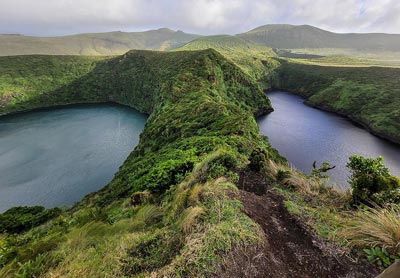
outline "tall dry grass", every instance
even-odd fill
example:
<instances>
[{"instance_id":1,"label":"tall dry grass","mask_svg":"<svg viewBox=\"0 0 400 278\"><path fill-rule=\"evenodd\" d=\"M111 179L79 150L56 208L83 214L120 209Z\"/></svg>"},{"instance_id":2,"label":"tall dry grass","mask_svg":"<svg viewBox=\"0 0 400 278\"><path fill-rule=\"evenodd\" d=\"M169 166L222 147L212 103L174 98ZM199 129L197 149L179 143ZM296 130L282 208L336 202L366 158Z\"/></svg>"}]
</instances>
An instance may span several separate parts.
<instances>
[{"instance_id":1,"label":"tall dry grass","mask_svg":"<svg viewBox=\"0 0 400 278\"><path fill-rule=\"evenodd\" d=\"M347 241L350 246L369 247L379 246L384 248L394 254L400 254L400 205L395 205L385 208L371 208L364 211L360 211L355 215L347 217L343 224L343 227L337 231L337 236Z\"/></svg>"},{"instance_id":2,"label":"tall dry grass","mask_svg":"<svg viewBox=\"0 0 400 278\"><path fill-rule=\"evenodd\" d=\"M308 177L292 168L291 166L277 163L271 160L268 160L265 167L266 175L269 178L274 180L280 184L291 189L292 189L301 194L313 195L318 194L322 185L321 181L322 180Z\"/></svg>"}]
</instances>

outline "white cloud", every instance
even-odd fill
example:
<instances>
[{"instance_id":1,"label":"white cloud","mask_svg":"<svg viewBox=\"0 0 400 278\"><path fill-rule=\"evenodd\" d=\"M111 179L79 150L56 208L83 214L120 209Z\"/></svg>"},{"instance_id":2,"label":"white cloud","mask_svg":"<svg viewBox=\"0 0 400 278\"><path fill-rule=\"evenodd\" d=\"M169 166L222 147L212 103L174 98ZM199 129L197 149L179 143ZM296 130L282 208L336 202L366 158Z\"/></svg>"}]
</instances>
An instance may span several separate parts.
<instances>
[{"instance_id":1,"label":"white cloud","mask_svg":"<svg viewBox=\"0 0 400 278\"><path fill-rule=\"evenodd\" d=\"M297 0L254 0L250 1L238 0L90 0L0 0L0 33L18 33L40 35L46 35L67 34L81 32L95 32L117 30L134 31L162 27L166 27L204 34L233 33L243 32L261 25L274 23L307 24L338 32L379 32L400 33L400 2L396 0Z\"/></svg>"}]
</instances>

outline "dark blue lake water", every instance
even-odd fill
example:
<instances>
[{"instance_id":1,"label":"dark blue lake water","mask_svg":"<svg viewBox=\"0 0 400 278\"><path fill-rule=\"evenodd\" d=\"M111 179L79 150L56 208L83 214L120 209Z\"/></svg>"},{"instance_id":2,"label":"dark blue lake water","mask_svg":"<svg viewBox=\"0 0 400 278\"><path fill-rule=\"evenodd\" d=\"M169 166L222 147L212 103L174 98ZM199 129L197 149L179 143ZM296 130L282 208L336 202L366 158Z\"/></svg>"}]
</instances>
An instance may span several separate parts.
<instances>
[{"instance_id":1,"label":"dark blue lake water","mask_svg":"<svg viewBox=\"0 0 400 278\"><path fill-rule=\"evenodd\" d=\"M70 205L79 200L87 194L97 190L106 185L112 178L125 159L138 143L139 135L144 127L146 116L132 109L120 105L95 105L77 106L24 113L0 118L0 213L13 206L40 205L47 207Z\"/></svg>"},{"instance_id":2,"label":"dark blue lake water","mask_svg":"<svg viewBox=\"0 0 400 278\"><path fill-rule=\"evenodd\" d=\"M321 163L326 160L337 167L333 170L328 172L332 181L336 183L341 188L346 188L349 172L345 166L349 156L355 154L374 158L380 155L384 157L384 161L394 175L400 176L400 146L389 142L373 135L364 129L354 124L347 119L337 115L309 107L303 104L303 99L297 96L284 92L269 92L267 94L271 101L275 111L270 114L258 119L261 134L268 136L271 144L296 168L306 173L310 173L314 161Z\"/></svg>"}]
</instances>

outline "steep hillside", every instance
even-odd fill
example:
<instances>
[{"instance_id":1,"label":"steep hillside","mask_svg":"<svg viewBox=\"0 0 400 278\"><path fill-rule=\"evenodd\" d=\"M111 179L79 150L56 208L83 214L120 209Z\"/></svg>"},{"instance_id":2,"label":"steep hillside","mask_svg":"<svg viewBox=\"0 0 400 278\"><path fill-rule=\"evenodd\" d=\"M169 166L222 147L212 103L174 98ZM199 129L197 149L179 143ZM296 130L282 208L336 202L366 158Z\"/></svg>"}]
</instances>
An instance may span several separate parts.
<instances>
[{"instance_id":1,"label":"steep hillside","mask_svg":"<svg viewBox=\"0 0 400 278\"><path fill-rule=\"evenodd\" d=\"M400 81L398 77L400 74L400 69L395 68L373 67L342 67L310 65L289 61L281 60L281 65L277 70L277 79L274 87L285 90L297 93L307 98L307 104L345 115L364 126L377 135L384 137L396 143L400 143Z\"/></svg>"},{"instance_id":2,"label":"steep hillside","mask_svg":"<svg viewBox=\"0 0 400 278\"><path fill-rule=\"evenodd\" d=\"M295 25L279 25L267 25L256 28L245 33L239 34L237 36L248 41L262 45L268 46L274 48L286 49L323 48L340 48L361 50L370 51L393 51L398 52L400 47L400 34L384 34L376 33L359 34L355 33L343 34L335 33L323 30L312 26L306 25L295 26Z\"/></svg>"},{"instance_id":3,"label":"steep hillside","mask_svg":"<svg viewBox=\"0 0 400 278\"><path fill-rule=\"evenodd\" d=\"M32 37L20 35L0 35L0 56L37 54L66 55L115 55L122 54L132 49L166 50L178 47L200 36L189 34L180 31L175 31L165 28L142 32L114 32L104 33L82 34L60 37Z\"/></svg>"},{"instance_id":4,"label":"steep hillside","mask_svg":"<svg viewBox=\"0 0 400 278\"><path fill-rule=\"evenodd\" d=\"M22 64L18 57L5 57L0 60L1 69L7 68L1 94L6 94L15 87L18 94L4 101L0 112L4 113L52 105L87 102L113 101L128 105L150 114L139 143L110 183L101 190L88 196L73 208L46 213L39 209L9 211L1 219L13 219L17 231L29 230L19 234L0 234L0 277L145 277L151 275L155 277L197 277L211 274L229 251L258 245L262 242L257 225L241 211L241 203L234 197L235 187L232 182L237 181L237 176L230 169L243 166L252 150L258 147L270 152L271 157L276 156L259 134L253 114L270 111L270 103L258 86L238 68L212 49L204 51L178 52L131 51L122 56L107 59L55 56L27 56ZM39 214L38 221L26 224L24 219L31 217L37 210ZM38 225L48 218L55 218L31 230L32 225ZM32 73L25 69L33 65L37 69ZM21 83L31 90L20 90ZM65 63L69 70L59 66ZM37 80L50 80L43 84Z\"/></svg>"},{"instance_id":5,"label":"steep hillside","mask_svg":"<svg viewBox=\"0 0 400 278\"><path fill-rule=\"evenodd\" d=\"M208 36L199 38L192 41L177 49L180 50L198 50L212 48L216 50L235 63L246 73L258 80L268 83L268 73L279 64L276 61L270 58L276 56L276 55L270 48L250 43L236 36L222 35L218 35L216 36Z\"/></svg>"},{"instance_id":6,"label":"steep hillside","mask_svg":"<svg viewBox=\"0 0 400 278\"><path fill-rule=\"evenodd\" d=\"M325 181L293 171L259 133L254 115L266 113L272 110L269 100L252 78L214 50L160 52L156 51L131 51L121 56L111 58L52 56L3 57L0 61L3 88L0 95L19 92L3 100L0 114L53 105L110 101L125 104L150 114L138 145L129 156L110 183L101 190L93 193L71 208L45 210L39 207L12 209L0 215L0 277L247 277L264 277L267 272L273 277L342 277L353 275L360 277L376 277L376 271L366 263L355 263L345 256L342 249L328 244L316 235L330 238L344 220L352 219L346 197L327 186ZM367 244L360 248L372 247ZM315 228L315 232L306 223Z\"/></svg>"}]
</instances>

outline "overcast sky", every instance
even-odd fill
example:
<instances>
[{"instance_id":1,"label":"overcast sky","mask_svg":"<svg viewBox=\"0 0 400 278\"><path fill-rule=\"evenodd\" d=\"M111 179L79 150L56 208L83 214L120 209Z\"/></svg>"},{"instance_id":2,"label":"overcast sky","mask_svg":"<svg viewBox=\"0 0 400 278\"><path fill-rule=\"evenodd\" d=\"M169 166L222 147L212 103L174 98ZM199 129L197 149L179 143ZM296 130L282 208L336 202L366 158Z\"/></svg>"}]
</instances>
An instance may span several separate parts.
<instances>
[{"instance_id":1,"label":"overcast sky","mask_svg":"<svg viewBox=\"0 0 400 278\"><path fill-rule=\"evenodd\" d=\"M301 24L308 24L332 31L341 32L373 32L400 33L400 0L247 0L100 0L0 0L0 33L14 33L45 36L62 35L86 32L99 32L119 30L124 31L138 31L168 27L172 29L201 34L215 34L224 33L233 34L243 32L261 25L276 23Z\"/></svg>"}]
</instances>

